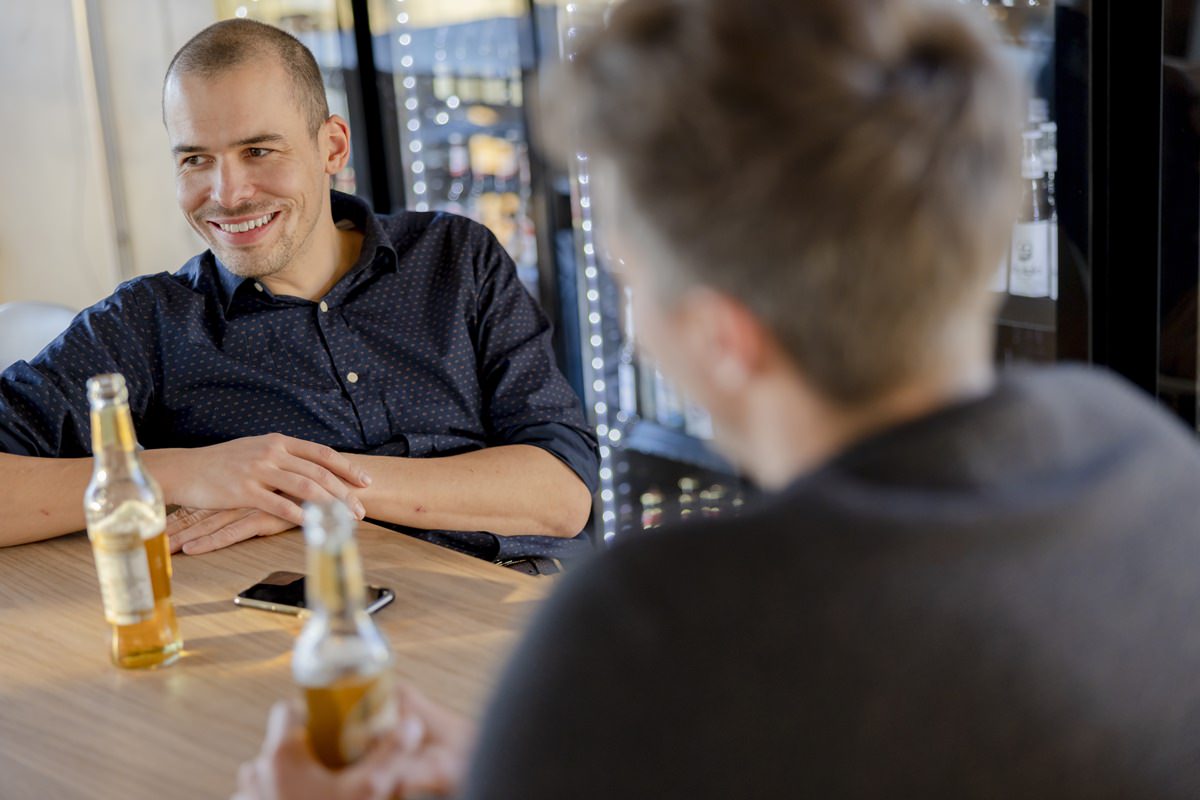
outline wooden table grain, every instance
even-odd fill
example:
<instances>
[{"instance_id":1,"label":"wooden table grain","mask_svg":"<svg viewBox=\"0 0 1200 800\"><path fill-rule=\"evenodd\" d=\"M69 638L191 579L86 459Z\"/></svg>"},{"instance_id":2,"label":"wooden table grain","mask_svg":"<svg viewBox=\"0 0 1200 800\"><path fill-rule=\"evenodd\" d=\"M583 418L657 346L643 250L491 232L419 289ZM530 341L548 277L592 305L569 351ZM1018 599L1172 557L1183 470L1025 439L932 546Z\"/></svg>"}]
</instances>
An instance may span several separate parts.
<instances>
[{"instance_id":1,"label":"wooden table grain","mask_svg":"<svg viewBox=\"0 0 1200 800\"><path fill-rule=\"evenodd\" d=\"M275 570L306 571L302 536L295 532L243 543L213 554L174 557L173 592L186 649L178 663L160 670L129 671L116 668L108 661L108 636L89 542L83 534L0 550L0 797L64 800L71 798L226 798L233 790L237 765L258 751L269 706L278 699L298 695L290 676L290 649L302 623L293 617L234 606L233 595ZM396 676L460 712L477 716L518 633L549 586L543 581L364 523L358 533L367 581L394 589L396 600L374 616L394 650Z\"/></svg>"}]
</instances>

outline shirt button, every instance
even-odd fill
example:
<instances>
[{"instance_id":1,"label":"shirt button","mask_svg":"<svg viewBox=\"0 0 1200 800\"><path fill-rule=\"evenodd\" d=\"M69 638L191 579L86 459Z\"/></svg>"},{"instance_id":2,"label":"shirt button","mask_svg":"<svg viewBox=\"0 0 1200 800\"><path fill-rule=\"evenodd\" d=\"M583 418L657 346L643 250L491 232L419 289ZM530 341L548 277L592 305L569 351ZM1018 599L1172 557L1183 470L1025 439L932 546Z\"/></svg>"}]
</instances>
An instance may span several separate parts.
<instances>
[{"instance_id":1,"label":"shirt button","mask_svg":"<svg viewBox=\"0 0 1200 800\"><path fill-rule=\"evenodd\" d=\"M263 292L264 288L262 284L261 283L256 281L254 284L255 289L259 292Z\"/></svg>"},{"instance_id":2,"label":"shirt button","mask_svg":"<svg viewBox=\"0 0 1200 800\"><path fill-rule=\"evenodd\" d=\"M359 378L358 374L352 371L347 374L346 378L349 383L353 384L357 382Z\"/></svg>"},{"instance_id":3,"label":"shirt button","mask_svg":"<svg viewBox=\"0 0 1200 800\"><path fill-rule=\"evenodd\" d=\"M327 304L324 300L319 303L319 308L321 312L328 312L329 309Z\"/></svg>"}]
</instances>

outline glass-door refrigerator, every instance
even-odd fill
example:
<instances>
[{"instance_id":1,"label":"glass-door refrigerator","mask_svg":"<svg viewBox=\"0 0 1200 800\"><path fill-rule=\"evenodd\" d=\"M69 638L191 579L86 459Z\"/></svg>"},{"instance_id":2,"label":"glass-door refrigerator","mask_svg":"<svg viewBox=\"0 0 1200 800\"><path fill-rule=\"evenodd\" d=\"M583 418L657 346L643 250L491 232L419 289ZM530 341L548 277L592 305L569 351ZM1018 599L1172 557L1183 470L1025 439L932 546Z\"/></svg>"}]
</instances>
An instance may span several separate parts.
<instances>
[{"instance_id":1,"label":"glass-door refrigerator","mask_svg":"<svg viewBox=\"0 0 1200 800\"><path fill-rule=\"evenodd\" d=\"M605 220L598 216L592 202L592 175L588 152L576 146L559 147L570 152L567 167L575 295L578 314L582 393L601 445L600 490L596 499L595 527L604 542L676 521L736 513L751 491L733 466L710 447L714 433L711 417L667 380L662 371L638 352L630 290L615 283L609 271L611 256L603 249ZM606 0L585 0L556 7L557 58L571 60L581 42L605 24L605 17L617 3Z\"/></svg>"},{"instance_id":2,"label":"glass-door refrigerator","mask_svg":"<svg viewBox=\"0 0 1200 800\"><path fill-rule=\"evenodd\" d=\"M534 67L533 23L525 0L480 0L454 3L393 0L386 4L386 47L377 48L377 61L391 81L398 135L395 141L403 167L406 207L417 211L440 210L468 216L487 226L511 255L523 282L535 297L543 294L539 273L539 250L534 207L534 179L531 160L529 124L525 111L526 82ZM382 13L373 8L372 19L377 21Z\"/></svg>"},{"instance_id":3,"label":"glass-door refrigerator","mask_svg":"<svg viewBox=\"0 0 1200 800\"><path fill-rule=\"evenodd\" d=\"M1001 364L1089 359L1089 199L1088 16L1085 7L1051 0L959 0L985 19L1011 67L1021 76L1027 90L1027 105L1022 118L1012 120L1008 134L1020 141L1022 197L1008 249L997 266L991 286L999 303L996 334L996 360Z\"/></svg>"}]
</instances>

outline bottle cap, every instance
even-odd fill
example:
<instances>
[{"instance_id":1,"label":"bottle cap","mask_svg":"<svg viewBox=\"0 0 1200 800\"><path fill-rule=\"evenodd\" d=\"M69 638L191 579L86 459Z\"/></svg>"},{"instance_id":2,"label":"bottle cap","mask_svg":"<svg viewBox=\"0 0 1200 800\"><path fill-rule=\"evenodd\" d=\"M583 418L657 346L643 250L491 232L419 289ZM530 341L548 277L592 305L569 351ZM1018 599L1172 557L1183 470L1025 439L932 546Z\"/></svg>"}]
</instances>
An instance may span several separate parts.
<instances>
[{"instance_id":1,"label":"bottle cap","mask_svg":"<svg viewBox=\"0 0 1200 800\"><path fill-rule=\"evenodd\" d=\"M128 392L125 380L122 374L115 373L97 375L87 381L87 392L91 406L95 407L99 404L128 403Z\"/></svg>"}]
</instances>

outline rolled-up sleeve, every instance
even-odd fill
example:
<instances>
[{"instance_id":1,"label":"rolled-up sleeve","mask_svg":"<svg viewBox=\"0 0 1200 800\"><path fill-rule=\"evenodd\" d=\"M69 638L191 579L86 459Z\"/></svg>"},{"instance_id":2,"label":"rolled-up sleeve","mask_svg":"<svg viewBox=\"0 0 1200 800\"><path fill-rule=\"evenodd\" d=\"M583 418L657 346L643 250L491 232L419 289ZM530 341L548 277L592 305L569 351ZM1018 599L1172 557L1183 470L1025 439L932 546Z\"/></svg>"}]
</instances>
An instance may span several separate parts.
<instances>
[{"instance_id":1,"label":"rolled-up sleeve","mask_svg":"<svg viewBox=\"0 0 1200 800\"><path fill-rule=\"evenodd\" d=\"M556 365L551 345L551 328L547 318L517 278L515 265L490 233L486 233L477 270L478 292L476 342L485 407L484 418L492 444L529 444L549 451L572 469L592 493L598 486L598 457L596 437L586 424L580 401Z\"/></svg>"},{"instance_id":2,"label":"rolled-up sleeve","mask_svg":"<svg viewBox=\"0 0 1200 800\"><path fill-rule=\"evenodd\" d=\"M11 454L44 457L79 457L91 455L89 408L86 392L86 380L98 374L118 372L125 376L136 425L152 394L152 343L138 333L147 316L137 302L135 289L127 284L107 299L82 312L61 335L30 362L19 361L0 374L0 451ZM129 318L140 320L139 324L128 325Z\"/></svg>"}]
</instances>

